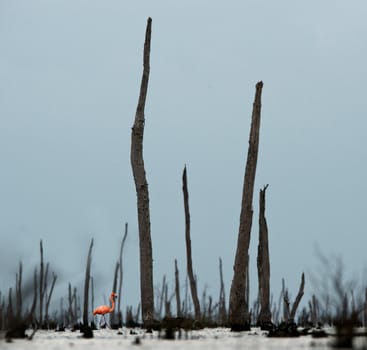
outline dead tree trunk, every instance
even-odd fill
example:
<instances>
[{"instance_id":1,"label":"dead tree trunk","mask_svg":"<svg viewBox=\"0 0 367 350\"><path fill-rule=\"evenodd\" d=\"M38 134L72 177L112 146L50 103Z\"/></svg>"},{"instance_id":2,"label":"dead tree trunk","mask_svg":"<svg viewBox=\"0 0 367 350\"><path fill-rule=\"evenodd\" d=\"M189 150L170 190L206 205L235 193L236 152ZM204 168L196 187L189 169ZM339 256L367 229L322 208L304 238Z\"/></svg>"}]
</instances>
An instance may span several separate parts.
<instances>
[{"instance_id":1,"label":"dead tree trunk","mask_svg":"<svg viewBox=\"0 0 367 350\"><path fill-rule=\"evenodd\" d=\"M283 297L283 320L284 322L288 322L289 321L290 311L290 303L288 289L285 289Z\"/></svg>"},{"instance_id":2,"label":"dead tree trunk","mask_svg":"<svg viewBox=\"0 0 367 350\"><path fill-rule=\"evenodd\" d=\"M283 321L286 322L290 323L294 323L295 317L296 312L300 302L304 294L305 279L304 274L305 273L302 273L301 282L299 290L295 300L293 304L292 303L292 308L290 308L290 303L288 291L285 287L284 279L282 279L282 284L283 304Z\"/></svg>"},{"instance_id":3,"label":"dead tree trunk","mask_svg":"<svg viewBox=\"0 0 367 350\"><path fill-rule=\"evenodd\" d=\"M12 289L10 286L9 291L8 297L7 314L6 318L9 326L9 324L14 324L14 315L13 302Z\"/></svg>"},{"instance_id":4,"label":"dead tree trunk","mask_svg":"<svg viewBox=\"0 0 367 350\"><path fill-rule=\"evenodd\" d=\"M115 292L116 292L117 288L117 283L119 272L120 266L118 261L115 266L115 269L113 282L112 291ZM113 330L114 329L118 329L118 325L116 321L116 317L115 308L110 314L110 324ZM120 298L120 295L118 295L118 298Z\"/></svg>"},{"instance_id":5,"label":"dead tree trunk","mask_svg":"<svg viewBox=\"0 0 367 350\"><path fill-rule=\"evenodd\" d=\"M158 292L160 293L159 298L157 302L158 304L158 308L156 316L159 319L163 318L162 317L162 313L164 302L164 294L166 283L166 275L163 275L162 286L160 291Z\"/></svg>"},{"instance_id":6,"label":"dead tree trunk","mask_svg":"<svg viewBox=\"0 0 367 350\"><path fill-rule=\"evenodd\" d=\"M131 163L135 184L137 196L138 221L139 229L140 257L140 273L142 316L144 326L149 326L153 320L154 306L153 273L153 267L152 248L150 228L149 195L145 171L143 156L143 141L145 118L144 112L149 78L150 66L150 53L151 27L152 19L148 18L145 37L143 74L141 82L140 93L131 138Z\"/></svg>"},{"instance_id":7,"label":"dead tree trunk","mask_svg":"<svg viewBox=\"0 0 367 350\"><path fill-rule=\"evenodd\" d=\"M71 283L69 281L68 288L68 316L69 324L67 325L72 326L70 325L74 326L74 321L73 306L72 289Z\"/></svg>"},{"instance_id":8,"label":"dead tree trunk","mask_svg":"<svg viewBox=\"0 0 367 350\"><path fill-rule=\"evenodd\" d=\"M91 314L93 314L94 306L94 280L92 276L91 276L90 280L91 286ZM94 320L93 321L94 323Z\"/></svg>"},{"instance_id":9,"label":"dead tree trunk","mask_svg":"<svg viewBox=\"0 0 367 350\"><path fill-rule=\"evenodd\" d=\"M52 295L57 278L56 274L54 273L53 272L53 277L49 294L46 297L46 303L45 316L45 320L47 328L49 328L49 307Z\"/></svg>"},{"instance_id":10,"label":"dead tree trunk","mask_svg":"<svg viewBox=\"0 0 367 350\"><path fill-rule=\"evenodd\" d=\"M43 248L43 244L41 239L40 244L40 272L39 291L40 295L39 296L40 300L39 298L40 305L39 303L39 324L42 329L43 323L43 310L44 290L44 285L45 281L44 270L44 265Z\"/></svg>"},{"instance_id":11,"label":"dead tree trunk","mask_svg":"<svg viewBox=\"0 0 367 350\"><path fill-rule=\"evenodd\" d=\"M220 282L220 286L219 305L219 315L222 325L226 325L227 323L227 314L225 300L226 300L225 293L225 288L223 278L222 264L222 260L223 259L219 258L219 266Z\"/></svg>"},{"instance_id":12,"label":"dead tree trunk","mask_svg":"<svg viewBox=\"0 0 367 350\"><path fill-rule=\"evenodd\" d=\"M20 318L22 314L22 270L23 272L22 262L20 262L19 265L19 274L16 274L16 299L17 303L16 308L17 306L17 311L16 313L17 319L21 319Z\"/></svg>"},{"instance_id":13,"label":"dead tree trunk","mask_svg":"<svg viewBox=\"0 0 367 350\"><path fill-rule=\"evenodd\" d=\"M231 286L229 306L229 320L232 330L238 331L250 329L250 323L248 305L248 301L246 301L246 273L248 265L248 252L250 240L253 213L252 204L258 152L261 109L261 95L263 84L261 81L256 84L256 92L253 107L249 144L244 180L241 209L239 231L238 236L237 247L234 265L234 273Z\"/></svg>"},{"instance_id":14,"label":"dead tree trunk","mask_svg":"<svg viewBox=\"0 0 367 350\"><path fill-rule=\"evenodd\" d=\"M177 259L175 259L175 286L176 304L176 311L177 317L181 317L181 304L180 291L179 272L177 263Z\"/></svg>"},{"instance_id":15,"label":"dead tree trunk","mask_svg":"<svg viewBox=\"0 0 367 350\"><path fill-rule=\"evenodd\" d=\"M292 308L290 312L290 321L293 321L293 323L295 319L295 315L300 302L304 294L305 279L304 274L305 273L302 273L301 282L299 290L295 300L292 306Z\"/></svg>"},{"instance_id":16,"label":"dead tree trunk","mask_svg":"<svg viewBox=\"0 0 367 350\"><path fill-rule=\"evenodd\" d=\"M84 326L88 326L88 314L89 290L90 276L91 264L92 256L93 240L92 238L90 245L87 258L86 272L85 276L84 291L84 295L83 316L83 322Z\"/></svg>"},{"instance_id":17,"label":"dead tree trunk","mask_svg":"<svg viewBox=\"0 0 367 350\"><path fill-rule=\"evenodd\" d=\"M122 259L123 255L123 251L128 232L128 224L126 221L125 226L125 231L121 244L120 248L119 265L120 263L119 272L119 285L117 295L118 293L118 308L117 306L118 314L118 322L120 327L122 327L122 320L121 301L122 286L123 280L123 263Z\"/></svg>"},{"instance_id":18,"label":"dead tree trunk","mask_svg":"<svg viewBox=\"0 0 367 350\"><path fill-rule=\"evenodd\" d=\"M314 327L316 327L318 322L319 306L318 306L319 304L316 296L313 293L312 298L309 302L310 315L310 319L311 323Z\"/></svg>"},{"instance_id":19,"label":"dead tree trunk","mask_svg":"<svg viewBox=\"0 0 367 350\"><path fill-rule=\"evenodd\" d=\"M192 260L191 244L190 231L190 221L189 202L189 198L187 184L187 178L186 165L183 171L183 178L182 176L183 184L184 207L185 211L185 234L186 242L187 264L187 268L190 285L191 292L194 305L195 315L195 319L198 320L200 319L200 305L197 292L197 287L196 282L193 271Z\"/></svg>"},{"instance_id":20,"label":"dead tree trunk","mask_svg":"<svg viewBox=\"0 0 367 350\"><path fill-rule=\"evenodd\" d=\"M365 294L364 307L363 311L364 321L363 326L366 327L367 325L367 286L365 289Z\"/></svg>"},{"instance_id":21,"label":"dead tree trunk","mask_svg":"<svg viewBox=\"0 0 367 350\"><path fill-rule=\"evenodd\" d=\"M34 292L32 305L30 311L28 315L30 322L36 322L36 313L37 299L38 297L37 292L38 286L37 288L38 283L37 276L37 268L35 268L34 275L34 288L33 286Z\"/></svg>"},{"instance_id":22,"label":"dead tree trunk","mask_svg":"<svg viewBox=\"0 0 367 350\"><path fill-rule=\"evenodd\" d=\"M259 216L259 234L258 255L257 259L259 291L260 311L257 322L260 327L267 329L271 326L270 294L270 261L269 256L268 233L268 229L266 220L265 215L265 204L266 190L268 186L267 184L260 192L260 200L259 207L260 205Z\"/></svg>"},{"instance_id":23,"label":"dead tree trunk","mask_svg":"<svg viewBox=\"0 0 367 350\"><path fill-rule=\"evenodd\" d=\"M1 291L0 293L0 329L3 330L4 328L4 313L5 303L3 301Z\"/></svg>"}]
</instances>

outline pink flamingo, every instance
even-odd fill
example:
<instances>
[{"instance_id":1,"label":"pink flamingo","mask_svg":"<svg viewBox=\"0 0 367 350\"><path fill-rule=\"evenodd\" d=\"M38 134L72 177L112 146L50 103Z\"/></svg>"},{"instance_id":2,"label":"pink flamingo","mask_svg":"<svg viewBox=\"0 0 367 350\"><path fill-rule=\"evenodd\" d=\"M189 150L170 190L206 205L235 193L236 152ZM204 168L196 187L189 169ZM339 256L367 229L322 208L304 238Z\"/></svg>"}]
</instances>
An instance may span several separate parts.
<instances>
[{"instance_id":1,"label":"pink flamingo","mask_svg":"<svg viewBox=\"0 0 367 350\"><path fill-rule=\"evenodd\" d=\"M102 305L96 308L93 312L93 316L98 315L96 314L102 315L101 319L100 320L100 325L103 317L105 324L108 324L105 318L105 315L114 311L115 305L115 299L117 298L117 294L113 292L112 292L109 299L111 303L111 306L106 305Z\"/></svg>"}]
</instances>

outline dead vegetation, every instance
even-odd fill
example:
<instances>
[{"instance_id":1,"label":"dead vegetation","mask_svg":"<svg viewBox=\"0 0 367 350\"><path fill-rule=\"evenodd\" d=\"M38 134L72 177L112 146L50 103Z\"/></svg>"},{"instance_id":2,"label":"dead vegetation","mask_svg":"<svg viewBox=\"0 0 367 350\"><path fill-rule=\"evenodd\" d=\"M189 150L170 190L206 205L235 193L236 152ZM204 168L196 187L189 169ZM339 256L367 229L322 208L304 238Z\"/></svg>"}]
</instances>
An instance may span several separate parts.
<instances>
[{"instance_id":1,"label":"dead vegetation","mask_svg":"<svg viewBox=\"0 0 367 350\"><path fill-rule=\"evenodd\" d=\"M260 190L259 239L257 260L258 274L258 296L251 308L249 304L249 252L253 215L252 207L260 132L262 81L257 82L253 108L245 173L244 178L236 254L228 307L223 279L222 259L219 257L219 297L215 298L204 288L200 303L198 295L197 278L193 270L190 228L189 196L186 165L183 171L182 182L185 216L186 266L185 283L182 289L178 260L174 261L173 288L165 275L160 287L156 287L154 293L148 186L143 158L143 140L145 121L144 111L150 71L150 48L152 19L147 20L143 59L143 72L138 103L131 136L131 164L136 188L139 231L140 275L141 301L137 307L127 306L124 319L119 299L116 312L110 314L111 327L116 329L125 326L164 330L166 339L171 339L175 330L187 330L208 327L229 327L234 331L244 331L255 325L269 331L269 336L278 337L300 336L298 325L307 330L318 327L336 326L335 347L351 347L356 327L367 326L367 287L362 288L363 293L355 288L352 283L345 282L341 262L337 261L335 267L327 259L321 258L325 268L319 281L320 291L308 301L307 307L299 308L305 289L305 276L303 272L298 292L293 302L284 280L278 303L274 302L270 284L269 230L265 215L265 196L268 184ZM15 288L11 287L6 295L0 293L0 330L6 330L6 338L25 338L27 329L33 329L31 339L38 328L61 330L66 328L79 329L87 336L93 336L94 320L91 316L94 305L94 286L92 270L92 250L94 242L90 243L86 266L83 301L77 288L69 282L66 288L67 299L60 299L60 309L50 313L50 303L58 276L53 272L51 276L49 263L44 263L43 241L40 240L40 265L34 269L34 277L23 283L23 263L19 264L15 280ZM126 223L112 282L112 290L121 295L123 280L123 252L128 227Z\"/></svg>"}]
</instances>

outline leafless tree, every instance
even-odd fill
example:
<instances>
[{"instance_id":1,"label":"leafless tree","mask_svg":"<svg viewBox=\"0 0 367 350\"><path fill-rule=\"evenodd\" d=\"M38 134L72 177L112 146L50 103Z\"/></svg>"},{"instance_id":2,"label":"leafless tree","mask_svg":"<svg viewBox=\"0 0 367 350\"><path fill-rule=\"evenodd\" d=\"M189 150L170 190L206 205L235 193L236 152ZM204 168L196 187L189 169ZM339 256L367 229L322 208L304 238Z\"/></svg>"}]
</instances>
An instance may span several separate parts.
<instances>
[{"instance_id":1,"label":"leafless tree","mask_svg":"<svg viewBox=\"0 0 367 350\"><path fill-rule=\"evenodd\" d=\"M11 287L9 288L8 297L7 313L7 317L8 323L13 323L15 315L14 316L13 300L12 293L12 289Z\"/></svg>"},{"instance_id":2,"label":"leafless tree","mask_svg":"<svg viewBox=\"0 0 367 350\"><path fill-rule=\"evenodd\" d=\"M253 108L248 151L244 180L239 228L237 246L234 265L234 273L231 286L229 308L229 320L232 330L245 330L250 328L250 323L248 303L246 299L246 291L248 264L248 252L250 240L253 213L252 204L258 153L261 112L261 97L263 82L259 81L256 85L255 99L253 104Z\"/></svg>"},{"instance_id":3,"label":"leafless tree","mask_svg":"<svg viewBox=\"0 0 367 350\"><path fill-rule=\"evenodd\" d=\"M37 295L38 286L38 279L37 268L35 268L34 273L34 282L33 289L34 291L33 296L33 300L31 308L29 313L29 317L31 321L35 321L36 317L36 310L38 294Z\"/></svg>"},{"instance_id":4,"label":"leafless tree","mask_svg":"<svg viewBox=\"0 0 367 350\"><path fill-rule=\"evenodd\" d=\"M41 239L40 244L40 272L39 291L39 321L40 327L42 327L43 319L43 310L44 290L44 280L45 282L44 273L44 265L43 248L43 244Z\"/></svg>"},{"instance_id":5,"label":"leafless tree","mask_svg":"<svg viewBox=\"0 0 367 350\"><path fill-rule=\"evenodd\" d=\"M304 273L302 273L300 287L294 302L292 305L292 308L290 308L290 303L288 291L289 290L285 289L283 300L284 298L284 321L287 322L294 322L297 309L302 298L304 294L305 278ZM283 281L283 285L284 287L284 283Z\"/></svg>"},{"instance_id":6,"label":"leafless tree","mask_svg":"<svg viewBox=\"0 0 367 350\"><path fill-rule=\"evenodd\" d=\"M94 306L94 279L91 275L90 279L91 287L91 314L93 314Z\"/></svg>"},{"instance_id":7,"label":"leafless tree","mask_svg":"<svg viewBox=\"0 0 367 350\"><path fill-rule=\"evenodd\" d=\"M75 286L72 290L72 287L70 283L69 282L68 289L68 313L69 325L73 326L76 325L78 317L78 313L77 296L77 289Z\"/></svg>"},{"instance_id":8,"label":"leafless tree","mask_svg":"<svg viewBox=\"0 0 367 350\"><path fill-rule=\"evenodd\" d=\"M219 258L219 268L220 282L220 286L219 305L219 315L221 323L224 325L227 323L227 318L226 303L225 288L223 278L222 264L222 260L223 259Z\"/></svg>"},{"instance_id":9,"label":"leafless tree","mask_svg":"<svg viewBox=\"0 0 367 350\"><path fill-rule=\"evenodd\" d=\"M191 244L190 231L190 220L189 201L189 197L187 183L187 176L186 165L183 171L182 182L183 180L183 188L182 186L184 199L185 219L185 236L186 242L187 264L187 269L190 285L191 293L194 305L195 313L195 317L198 321L200 318L200 305L197 292L197 287L196 282L193 271L192 260Z\"/></svg>"},{"instance_id":10,"label":"leafless tree","mask_svg":"<svg viewBox=\"0 0 367 350\"><path fill-rule=\"evenodd\" d=\"M180 289L179 272L177 263L177 259L175 259L175 286L176 304L176 309L177 317L181 317L181 306Z\"/></svg>"},{"instance_id":11,"label":"leafless tree","mask_svg":"<svg viewBox=\"0 0 367 350\"><path fill-rule=\"evenodd\" d=\"M319 303L317 298L315 294L313 294L311 300L309 301L310 319L312 325L315 326L317 325L319 318Z\"/></svg>"},{"instance_id":12,"label":"leafless tree","mask_svg":"<svg viewBox=\"0 0 367 350\"><path fill-rule=\"evenodd\" d=\"M363 307L364 305L363 312L363 324L365 328L367 325L367 287L366 287L364 292L365 292L364 298L364 302Z\"/></svg>"},{"instance_id":13,"label":"leafless tree","mask_svg":"<svg viewBox=\"0 0 367 350\"><path fill-rule=\"evenodd\" d=\"M263 189L260 189L259 212L259 238L258 251L257 264L258 272L259 292L260 312L258 316L257 323L262 327L268 327L271 322L270 297L270 262L269 255L268 232L267 222L265 216L265 204L266 190L268 186L267 184Z\"/></svg>"},{"instance_id":14,"label":"leafless tree","mask_svg":"<svg viewBox=\"0 0 367 350\"><path fill-rule=\"evenodd\" d=\"M117 288L117 282L119 273L120 265L118 261L115 266L115 270L114 274L112 290L114 292L116 292ZM116 317L115 308L110 314L110 324L112 328L118 328L118 324L116 324ZM121 295L118 295L118 299L120 296Z\"/></svg>"},{"instance_id":15,"label":"leafless tree","mask_svg":"<svg viewBox=\"0 0 367 350\"><path fill-rule=\"evenodd\" d=\"M292 306L292 308L290 314L290 319L293 320L295 319L296 312L300 302L304 294L305 278L304 273L302 273L300 286L295 300Z\"/></svg>"},{"instance_id":16,"label":"leafless tree","mask_svg":"<svg viewBox=\"0 0 367 350\"><path fill-rule=\"evenodd\" d=\"M84 287L84 295L83 316L83 322L84 326L88 326L88 319L89 311L88 313L89 295L90 274L91 269L92 253L93 243L93 239L92 239L89 247L87 259L86 269Z\"/></svg>"},{"instance_id":17,"label":"leafless tree","mask_svg":"<svg viewBox=\"0 0 367 350\"><path fill-rule=\"evenodd\" d=\"M190 313L191 309L190 305L190 301L188 289L188 276L186 273L185 284L185 289L184 287L185 293L185 297L183 302L182 311L185 316L185 317Z\"/></svg>"},{"instance_id":18,"label":"leafless tree","mask_svg":"<svg viewBox=\"0 0 367 350\"><path fill-rule=\"evenodd\" d=\"M16 304L17 310L16 314L18 319L21 317L22 311L22 276L23 266L21 261L19 264L19 273L16 274L16 299L17 303Z\"/></svg>"},{"instance_id":19,"label":"leafless tree","mask_svg":"<svg viewBox=\"0 0 367 350\"><path fill-rule=\"evenodd\" d=\"M118 312L118 321L120 326L122 326L122 317L121 304L122 294L123 274L123 258L122 260L124 246L127 238L128 232L128 224L126 221L125 226L125 230L123 238L121 244L120 248L119 263L119 282L118 293L118 304L117 308Z\"/></svg>"},{"instance_id":20,"label":"leafless tree","mask_svg":"<svg viewBox=\"0 0 367 350\"><path fill-rule=\"evenodd\" d=\"M4 313L5 303L2 297L2 294L0 290L0 330L4 329Z\"/></svg>"},{"instance_id":21,"label":"leafless tree","mask_svg":"<svg viewBox=\"0 0 367 350\"><path fill-rule=\"evenodd\" d=\"M46 296L46 302L45 315L45 319L47 327L49 326L49 308L51 300L51 299L55 285L57 278L56 274L54 273L53 272L53 276L50 290L47 296L47 293Z\"/></svg>"},{"instance_id":22,"label":"leafless tree","mask_svg":"<svg viewBox=\"0 0 367 350\"><path fill-rule=\"evenodd\" d=\"M157 294L158 303L157 318L161 318L162 316L163 307L164 303L164 299L165 295L164 294L166 287L167 282L166 281L166 275L163 275L162 284L161 288Z\"/></svg>"},{"instance_id":23,"label":"leafless tree","mask_svg":"<svg viewBox=\"0 0 367 350\"><path fill-rule=\"evenodd\" d=\"M153 272L152 243L151 244L150 222L149 197L148 184L146 178L143 156L143 140L145 120L144 112L150 71L150 53L151 29L152 19L148 18L145 37L143 73L141 82L140 93L131 138L131 162L137 196L138 221L139 227L140 259L140 277L142 316L144 325L149 326L153 319L154 307Z\"/></svg>"}]
</instances>

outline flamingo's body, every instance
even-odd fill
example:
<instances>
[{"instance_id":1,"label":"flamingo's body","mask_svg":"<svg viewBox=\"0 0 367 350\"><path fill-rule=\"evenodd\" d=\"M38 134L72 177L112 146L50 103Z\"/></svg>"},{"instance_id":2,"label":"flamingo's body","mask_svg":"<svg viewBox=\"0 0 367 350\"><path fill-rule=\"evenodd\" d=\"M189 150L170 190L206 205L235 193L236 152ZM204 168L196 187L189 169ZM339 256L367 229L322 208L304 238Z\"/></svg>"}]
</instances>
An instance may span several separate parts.
<instances>
[{"instance_id":1,"label":"flamingo's body","mask_svg":"<svg viewBox=\"0 0 367 350\"><path fill-rule=\"evenodd\" d=\"M113 312L115 307L115 299L117 296L117 294L113 292L112 292L110 296L110 298L111 306L106 305L102 305L96 308L93 312L93 314L94 316L98 314L103 316L105 323L107 323L105 317L106 314L109 313ZM100 324L102 320L102 318L101 317Z\"/></svg>"}]
</instances>

